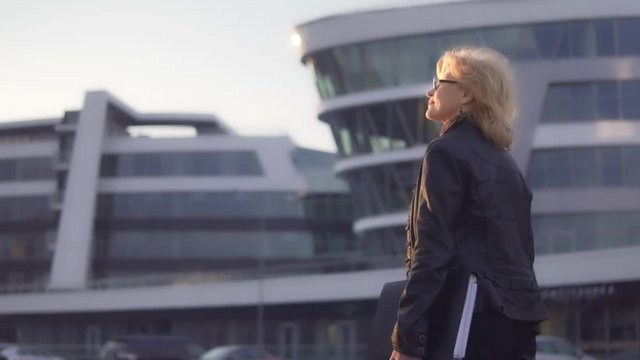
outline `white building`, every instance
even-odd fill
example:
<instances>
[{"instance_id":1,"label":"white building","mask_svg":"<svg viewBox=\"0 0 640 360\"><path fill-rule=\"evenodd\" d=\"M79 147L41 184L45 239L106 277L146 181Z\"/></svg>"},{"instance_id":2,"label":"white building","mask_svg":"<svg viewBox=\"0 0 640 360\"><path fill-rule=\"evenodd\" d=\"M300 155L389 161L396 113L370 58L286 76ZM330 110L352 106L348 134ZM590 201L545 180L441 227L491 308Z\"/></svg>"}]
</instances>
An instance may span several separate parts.
<instances>
[{"instance_id":1,"label":"white building","mask_svg":"<svg viewBox=\"0 0 640 360\"><path fill-rule=\"evenodd\" d=\"M357 299L366 283L339 294L322 294L322 288L335 285L336 275L321 275L373 266L358 261L347 185L332 174L336 155L298 147L285 136L251 137L236 135L214 116L187 114L140 114L106 92L88 92L82 109L67 112L59 119L2 123L0 132L0 340L51 345L79 345L85 358L95 354L95 348L114 336L133 333L184 334L205 346L259 342L288 357L297 356L298 344L325 344L328 351L337 345L328 335L343 316L324 311L312 316L291 316L309 311L329 301ZM191 135L160 138L141 136L151 128ZM370 292L379 291L375 282Z\"/></svg>"}]
</instances>

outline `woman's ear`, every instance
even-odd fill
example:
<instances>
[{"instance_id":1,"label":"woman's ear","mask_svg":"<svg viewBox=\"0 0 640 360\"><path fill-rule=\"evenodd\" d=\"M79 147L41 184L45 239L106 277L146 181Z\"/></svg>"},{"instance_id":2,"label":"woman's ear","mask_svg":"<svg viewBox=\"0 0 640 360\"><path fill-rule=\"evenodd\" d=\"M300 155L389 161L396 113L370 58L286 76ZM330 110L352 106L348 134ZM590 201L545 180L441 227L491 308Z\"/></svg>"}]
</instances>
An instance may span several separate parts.
<instances>
[{"instance_id":1,"label":"woman's ear","mask_svg":"<svg viewBox=\"0 0 640 360\"><path fill-rule=\"evenodd\" d=\"M473 97L470 91L468 90L464 90L462 95L461 100L462 105L466 105L470 103L473 99Z\"/></svg>"}]
</instances>

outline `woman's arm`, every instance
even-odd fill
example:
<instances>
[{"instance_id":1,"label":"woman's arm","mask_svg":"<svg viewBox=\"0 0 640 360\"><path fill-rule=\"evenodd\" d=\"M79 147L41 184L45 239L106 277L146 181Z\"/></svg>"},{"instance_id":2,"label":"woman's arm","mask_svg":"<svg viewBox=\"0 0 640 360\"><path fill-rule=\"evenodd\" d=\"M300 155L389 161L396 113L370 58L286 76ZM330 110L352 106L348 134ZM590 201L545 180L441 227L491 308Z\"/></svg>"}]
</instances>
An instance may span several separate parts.
<instances>
[{"instance_id":1,"label":"woman's arm","mask_svg":"<svg viewBox=\"0 0 640 360\"><path fill-rule=\"evenodd\" d=\"M429 145L423 162L416 215L414 222L417 231L413 249L411 264L407 278L407 284L400 300L397 322L392 335L392 344L395 351L405 355L416 357L422 357L426 354L428 321L427 312L437 297L445 281L454 251L453 231L459 218L467 189L468 177L465 173L465 167L455 158L451 143L443 139L437 139Z\"/></svg>"}]
</instances>

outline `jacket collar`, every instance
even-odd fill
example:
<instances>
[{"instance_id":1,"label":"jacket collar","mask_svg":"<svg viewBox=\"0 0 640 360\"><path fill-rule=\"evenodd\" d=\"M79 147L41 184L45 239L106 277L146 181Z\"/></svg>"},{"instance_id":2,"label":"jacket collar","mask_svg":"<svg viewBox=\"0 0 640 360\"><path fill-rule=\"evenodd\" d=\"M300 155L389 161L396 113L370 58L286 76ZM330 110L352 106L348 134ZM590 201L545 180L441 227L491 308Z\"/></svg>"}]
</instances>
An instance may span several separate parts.
<instances>
[{"instance_id":1,"label":"jacket collar","mask_svg":"<svg viewBox=\"0 0 640 360\"><path fill-rule=\"evenodd\" d=\"M451 120L444 123L443 124L440 132L440 136L442 136L449 132L455 128L461 125L465 125L465 127L469 125L474 126L469 113L461 113Z\"/></svg>"}]
</instances>

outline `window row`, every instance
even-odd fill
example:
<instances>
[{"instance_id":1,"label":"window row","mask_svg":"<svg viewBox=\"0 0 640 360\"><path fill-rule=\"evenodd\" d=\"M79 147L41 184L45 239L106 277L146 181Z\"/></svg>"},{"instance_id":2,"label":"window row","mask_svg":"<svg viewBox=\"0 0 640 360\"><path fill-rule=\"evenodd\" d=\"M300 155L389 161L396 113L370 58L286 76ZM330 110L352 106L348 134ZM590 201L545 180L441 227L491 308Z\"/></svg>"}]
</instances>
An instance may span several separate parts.
<instances>
[{"instance_id":1,"label":"window row","mask_svg":"<svg viewBox=\"0 0 640 360\"><path fill-rule=\"evenodd\" d=\"M98 196L97 217L118 219L137 218L204 218L208 217L225 218L253 218L257 217L274 218L302 218L305 214L300 196L296 193L282 192L251 192L230 191L222 192L128 193L109 195L102 195Z\"/></svg>"},{"instance_id":2,"label":"window row","mask_svg":"<svg viewBox=\"0 0 640 360\"><path fill-rule=\"evenodd\" d=\"M531 155L528 172L528 180L532 188L594 187L635 186L640 185L640 146L608 146L606 147L594 147L559 149L543 150L534 150Z\"/></svg>"},{"instance_id":3,"label":"window row","mask_svg":"<svg viewBox=\"0 0 640 360\"><path fill-rule=\"evenodd\" d=\"M421 162L417 160L415 161L392 164L359 169L346 173L346 178L349 182L352 193L356 215L358 217L364 217L384 214L406 210L410 204L412 191L415 185L418 170Z\"/></svg>"},{"instance_id":4,"label":"window row","mask_svg":"<svg viewBox=\"0 0 640 360\"><path fill-rule=\"evenodd\" d=\"M394 226L396 227L385 228L366 231L358 236L358 249L362 255L370 257L389 257L392 259L396 259L395 263L395 267L399 267L403 265L402 259L406 253L406 239L404 226Z\"/></svg>"},{"instance_id":5,"label":"window row","mask_svg":"<svg viewBox=\"0 0 640 360\"><path fill-rule=\"evenodd\" d=\"M164 176L258 176L264 173L255 152L251 151L245 151L227 152L188 152L166 153L135 153L112 155L103 155L101 162L101 176L106 177Z\"/></svg>"},{"instance_id":6,"label":"window row","mask_svg":"<svg viewBox=\"0 0 640 360\"><path fill-rule=\"evenodd\" d=\"M14 292L18 289L24 290L27 285L29 289L41 289L43 292L49 276L48 273L44 271L31 270L29 271L11 270L13 271L0 272L0 292L6 291L10 292Z\"/></svg>"},{"instance_id":7,"label":"window row","mask_svg":"<svg viewBox=\"0 0 640 360\"><path fill-rule=\"evenodd\" d=\"M362 154L377 153L405 149L417 145L425 144L439 134L440 123L425 120L426 105L424 99L413 99L373 105L331 113L323 116L323 120L330 125L340 156L347 157Z\"/></svg>"},{"instance_id":8,"label":"window row","mask_svg":"<svg viewBox=\"0 0 640 360\"><path fill-rule=\"evenodd\" d=\"M342 194L320 193L313 193L311 194L306 194L303 198L304 213L306 218L312 220L353 220L352 199L349 193Z\"/></svg>"},{"instance_id":9,"label":"window row","mask_svg":"<svg viewBox=\"0 0 640 360\"><path fill-rule=\"evenodd\" d=\"M53 166L53 160L50 158L20 158L18 159L0 159L0 182L7 182L30 181L35 180L50 179L54 177Z\"/></svg>"},{"instance_id":10,"label":"window row","mask_svg":"<svg viewBox=\"0 0 640 360\"><path fill-rule=\"evenodd\" d=\"M51 241L55 234L52 232L2 232L0 235L0 259L17 260L50 259L52 254Z\"/></svg>"},{"instance_id":11,"label":"window row","mask_svg":"<svg viewBox=\"0 0 640 360\"><path fill-rule=\"evenodd\" d=\"M314 70L318 92L323 99L356 92L408 84L428 82L433 76L437 60L443 51L454 46L467 45L486 46L497 50L514 60L583 57L640 55L640 41L636 35L640 32L640 19L630 18L600 19L494 27L470 30L454 31L376 41L334 48L310 55L310 64Z\"/></svg>"},{"instance_id":12,"label":"window row","mask_svg":"<svg viewBox=\"0 0 640 360\"><path fill-rule=\"evenodd\" d=\"M22 196L20 197L0 197L0 222L23 221L32 220L45 221L53 219L53 213L50 208L50 198L47 196Z\"/></svg>"},{"instance_id":13,"label":"window row","mask_svg":"<svg viewBox=\"0 0 640 360\"><path fill-rule=\"evenodd\" d=\"M538 254L560 253L598 249L640 245L640 212L614 212L610 213L594 213L559 215L533 215L533 228L536 252Z\"/></svg>"},{"instance_id":14,"label":"window row","mask_svg":"<svg viewBox=\"0 0 640 360\"><path fill-rule=\"evenodd\" d=\"M632 246L640 246L640 212L611 212L604 213L559 214L547 215L534 215L532 224L534 235L535 251L538 255ZM401 257L404 255L406 239L402 226L373 230L361 234L358 239L358 248L360 253L372 256L385 256L389 255Z\"/></svg>"},{"instance_id":15,"label":"window row","mask_svg":"<svg viewBox=\"0 0 640 360\"><path fill-rule=\"evenodd\" d=\"M53 140L56 138L56 134L52 125L50 128L38 129L31 129L27 132L21 133L4 133L0 134L0 144L16 144L36 142L42 141Z\"/></svg>"},{"instance_id":16,"label":"window row","mask_svg":"<svg viewBox=\"0 0 640 360\"><path fill-rule=\"evenodd\" d=\"M337 252L343 253L353 247L352 235L345 233L325 233L316 237L313 233L302 231L256 231L252 232L214 231L114 231L109 233L107 245L97 246L107 253L97 253L96 256L114 259L147 258L170 258L174 259L187 258L218 258L222 259L235 258L310 258L319 254L324 255Z\"/></svg>"},{"instance_id":17,"label":"window row","mask_svg":"<svg viewBox=\"0 0 640 360\"><path fill-rule=\"evenodd\" d=\"M549 87L546 96L540 121L550 123L557 122L577 122L599 120L605 120L624 119L640 121L640 103L638 99L640 92L640 79L631 81L612 81L586 82L563 84L554 84Z\"/></svg>"}]
</instances>

